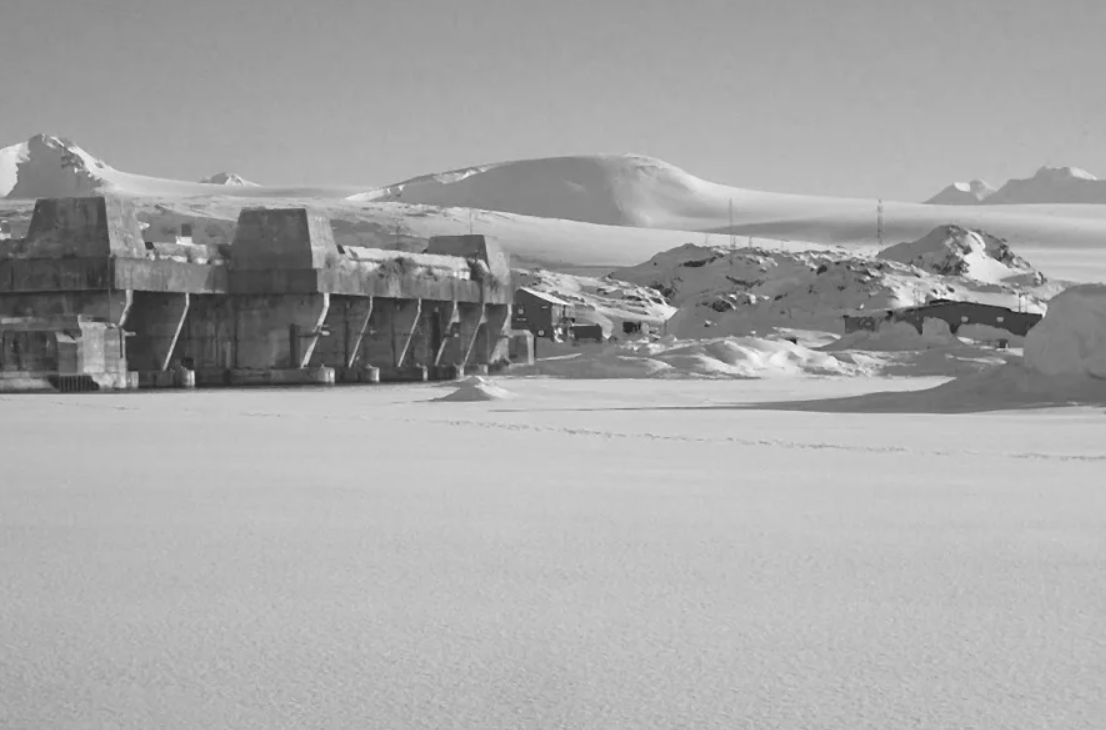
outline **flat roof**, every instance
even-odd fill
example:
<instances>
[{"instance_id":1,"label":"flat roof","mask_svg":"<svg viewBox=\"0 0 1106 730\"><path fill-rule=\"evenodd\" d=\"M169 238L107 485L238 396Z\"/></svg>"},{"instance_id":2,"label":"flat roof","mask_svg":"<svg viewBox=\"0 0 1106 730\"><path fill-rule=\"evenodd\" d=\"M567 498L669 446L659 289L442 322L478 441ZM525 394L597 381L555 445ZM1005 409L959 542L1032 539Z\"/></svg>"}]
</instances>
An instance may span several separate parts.
<instances>
[{"instance_id":1,"label":"flat roof","mask_svg":"<svg viewBox=\"0 0 1106 730\"><path fill-rule=\"evenodd\" d=\"M523 291L537 298L555 305L572 307L574 305L553 295L549 294L527 287L519 287L517 291Z\"/></svg>"}]
</instances>

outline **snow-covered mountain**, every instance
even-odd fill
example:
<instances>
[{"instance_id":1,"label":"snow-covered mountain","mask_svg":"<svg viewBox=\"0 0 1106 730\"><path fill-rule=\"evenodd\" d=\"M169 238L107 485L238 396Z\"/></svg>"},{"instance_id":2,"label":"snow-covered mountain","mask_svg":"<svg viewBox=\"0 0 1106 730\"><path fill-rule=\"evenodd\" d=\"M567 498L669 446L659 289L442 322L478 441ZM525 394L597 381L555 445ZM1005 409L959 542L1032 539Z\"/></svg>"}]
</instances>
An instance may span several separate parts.
<instances>
[{"instance_id":1,"label":"snow-covered mountain","mask_svg":"<svg viewBox=\"0 0 1106 730\"><path fill-rule=\"evenodd\" d=\"M190 182L138 175L121 171L88 152L71 140L61 137L39 134L23 143L0 149L0 198L23 199L110 194L137 198L238 197L315 197L339 199L352 193L355 189L336 187L323 189L303 188L270 188L251 184L235 175L222 174L211 178L209 182Z\"/></svg>"},{"instance_id":2,"label":"snow-covered mountain","mask_svg":"<svg viewBox=\"0 0 1106 730\"><path fill-rule=\"evenodd\" d=\"M684 338L763 334L782 327L833 332L842 329L844 312L916 305L937 298L965 299L1041 311L1046 300L1063 286L1054 284L986 233L939 229L916 242L893 246L874 257L832 248L801 250L769 246L740 247L687 245L659 254L643 264L611 272L614 278L659 290L678 310L667 324L667 333Z\"/></svg>"},{"instance_id":3,"label":"snow-covered mountain","mask_svg":"<svg viewBox=\"0 0 1106 730\"><path fill-rule=\"evenodd\" d=\"M229 186L256 187L261 187L256 183L249 181L237 174L228 172L219 172L214 175L203 178L198 182L203 184L207 184Z\"/></svg>"},{"instance_id":4,"label":"snow-covered mountain","mask_svg":"<svg viewBox=\"0 0 1106 730\"><path fill-rule=\"evenodd\" d=\"M476 231L499 243L523 265L565 269L631 266L681 243L714 234L852 246L871 246L882 240L915 240L944 224L986 230L1018 247L1085 249L1101 246L1106 237L1106 206L948 206L884 202L880 227L877 201L760 192L706 181L668 163L638 155L602 155L536 159L481 166L413 179L391 186L285 188L202 183L163 179L122 172L65 139L42 135L0 151L0 218L8 220L15 236L25 228L35 197L99 194L125 195L135 200L142 218L152 225L170 227L190 221L200 243L220 243L231 238L239 211L246 206L314 206L331 218L339 242L352 245L414 246L430 235Z\"/></svg>"},{"instance_id":5,"label":"snow-covered mountain","mask_svg":"<svg viewBox=\"0 0 1106 730\"><path fill-rule=\"evenodd\" d=\"M977 179L969 182L956 182L950 185L931 198L924 202L930 205L977 205L994 193L996 189L985 181Z\"/></svg>"},{"instance_id":6,"label":"snow-covered mountain","mask_svg":"<svg viewBox=\"0 0 1106 730\"><path fill-rule=\"evenodd\" d=\"M1106 204L1106 181L1100 180L1085 170L1074 167L1047 167L1042 167L1031 177L1023 179L1011 179L997 190L982 180L975 180L968 183L955 183L947 187L935 196L927 200L925 204L944 205L1067 205Z\"/></svg>"},{"instance_id":7,"label":"snow-covered mountain","mask_svg":"<svg viewBox=\"0 0 1106 730\"><path fill-rule=\"evenodd\" d=\"M1025 179L1012 179L984 200L986 205L1014 205L1059 203L1076 204L1106 204L1106 181L1100 180L1090 173L1079 168L1069 167L1042 167L1032 177Z\"/></svg>"}]
</instances>

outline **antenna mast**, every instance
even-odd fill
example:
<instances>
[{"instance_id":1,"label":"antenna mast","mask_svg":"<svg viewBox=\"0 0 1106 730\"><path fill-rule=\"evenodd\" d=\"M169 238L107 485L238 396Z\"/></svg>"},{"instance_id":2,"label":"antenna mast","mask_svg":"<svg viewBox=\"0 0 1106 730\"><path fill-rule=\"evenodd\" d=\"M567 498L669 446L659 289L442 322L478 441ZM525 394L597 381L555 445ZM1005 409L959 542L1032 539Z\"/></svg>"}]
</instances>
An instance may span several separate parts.
<instances>
[{"instance_id":1,"label":"antenna mast","mask_svg":"<svg viewBox=\"0 0 1106 730\"><path fill-rule=\"evenodd\" d=\"M882 249L883 245L883 230L884 226L883 215L883 202L881 198L877 202L877 241L880 248Z\"/></svg>"},{"instance_id":2,"label":"antenna mast","mask_svg":"<svg viewBox=\"0 0 1106 730\"><path fill-rule=\"evenodd\" d=\"M736 236L734 230L734 216L733 201L731 197L729 200L728 212L729 218L729 240L730 248L736 248Z\"/></svg>"}]
</instances>

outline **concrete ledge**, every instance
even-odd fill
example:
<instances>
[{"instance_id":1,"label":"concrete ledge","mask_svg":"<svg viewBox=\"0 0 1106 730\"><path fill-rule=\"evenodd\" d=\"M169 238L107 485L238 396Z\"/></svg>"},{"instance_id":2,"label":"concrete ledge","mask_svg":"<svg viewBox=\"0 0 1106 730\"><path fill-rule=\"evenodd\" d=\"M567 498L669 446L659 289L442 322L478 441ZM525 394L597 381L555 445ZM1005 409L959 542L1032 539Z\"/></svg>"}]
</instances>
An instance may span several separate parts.
<instances>
[{"instance_id":1,"label":"concrete ledge","mask_svg":"<svg viewBox=\"0 0 1106 730\"><path fill-rule=\"evenodd\" d=\"M355 384L368 383L380 383L380 369L372 366L362 366L364 367L346 368L341 368L337 370L337 381L341 383Z\"/></svg>"},{"instance_id":2,"label":"concrete ledge","mask_svg":"<svg viewBox=\"0 0 1106 730\"><path fill-rule=\"evenodd\" d=\"M248 386L313 385L332 385L336 383L335 369L330 367L320 367L316 368L270 369L201 369L194 371L194 384L203 387Z\"/></svg>"},{"instance_id":3,"label":"concrete ledge","mask_svg":"<svg viewBox=\"0 0 1106 730\"><path fill-rule=\"evenodd\" d=\"M333 385L336 381L334 368L328 367L316 368L266 369L247 369L229 370L228 375L229 385Z\"/></svg>"},{"instance_id":4,"label":"concrete ledge","mask_svg":"<svg viewBox=\"0 0 1106 730\"><path fill-rule=\"evenodd\" d=\"M428 368L425 366L406 366L404 367L385 367L379 369L380 382L427 382L429 378Z\"/></svg>"},{"instance_id":5,"label":"concrete ledge","mask_svg":"<svg viewBox=\"0 0 1106 730\"><path fill-rule=\"evenodd\" d=\"M187 389L194 388L197 380L195 372L187 369L155 371L141 371L137 373L140 388L148 389L183 388Z\"/></svg>"},{"instance_id":6,"label":"concrete ledge","mask_svg":"<svg viewBox=\"0 0 1106 730\"><path fill-rule=\"evenodd\" d=\"M452 365L443 365L430 368L429 377L433 380L440 380L445 381L458 380L464 377L464 371L460 366Z\"/></svg>"}]
</instances>

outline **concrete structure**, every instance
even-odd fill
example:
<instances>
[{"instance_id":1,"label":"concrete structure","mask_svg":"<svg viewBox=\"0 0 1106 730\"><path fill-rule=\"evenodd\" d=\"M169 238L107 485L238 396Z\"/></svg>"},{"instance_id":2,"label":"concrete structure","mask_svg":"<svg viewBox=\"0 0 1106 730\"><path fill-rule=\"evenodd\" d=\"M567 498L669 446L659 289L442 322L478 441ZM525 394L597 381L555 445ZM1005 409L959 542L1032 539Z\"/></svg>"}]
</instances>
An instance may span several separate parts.
<instances>
[{"instance_id":1,"label":"concrete structure","mask_svg":"<svg viewBox=\"0 0 1106 730\"><path fill-rule=\"evenodd\" d=\"M568 338L569 329L574 322L575 310L574 305L555 296L526 287L521 287L516 290L513 298L514 306L512 318L512 328L516 330L528 330L539 338L564 340Z\"/></svg>"},{"instance_id":2,"label":"concrete structure","mask_svg":"<svg viewBox=\"0 0 1106 730\"><path fill-rule=\"evenodd\" d=\"M1003 307L976 302L947 300L934 300L923 305L905 308L847 314L844 318L845 333L865 330L876 331L881 325L898 322L908 322L921 332L925 319L937 319L945 321L954 335L961 326L969 324L984 325L1005 330L1016 336L1023 336L1043 318L1041 314L1019 312Z\"/></svg>"},{"instance_id":3,"label":"concrete structure","mask_svg":"<svg viewBox=\"0 0 1106 730\"><path fill-rule=\"evenodd\" d=\"M0 390L24 390L30 384L33 389L52 389L66 391L119 390L138 387L137 377L128 373L125 355L125 335L122 329L112 324L92 320L85 316L0 318Z\"/></svg>"},{"instance_id":4,"label":"concrete structure","mask_svg":"<svg viewBox=\"0 0 1106 730\"><path fill-rule=\"evenodd\" d=\"M145 385L180 385L180 369L193 371L197 385L362 382L449 377L507 362L511 295L509 260L498 247L477 235L432 238L425 254L336 246L328 218L304 208L242 210L232 246L144 243L134 209L127 201L102 197L38 200L27 237L0 245L0 317L79 315L127 329L127 362Z\"/></svg>"}]
</instances>

